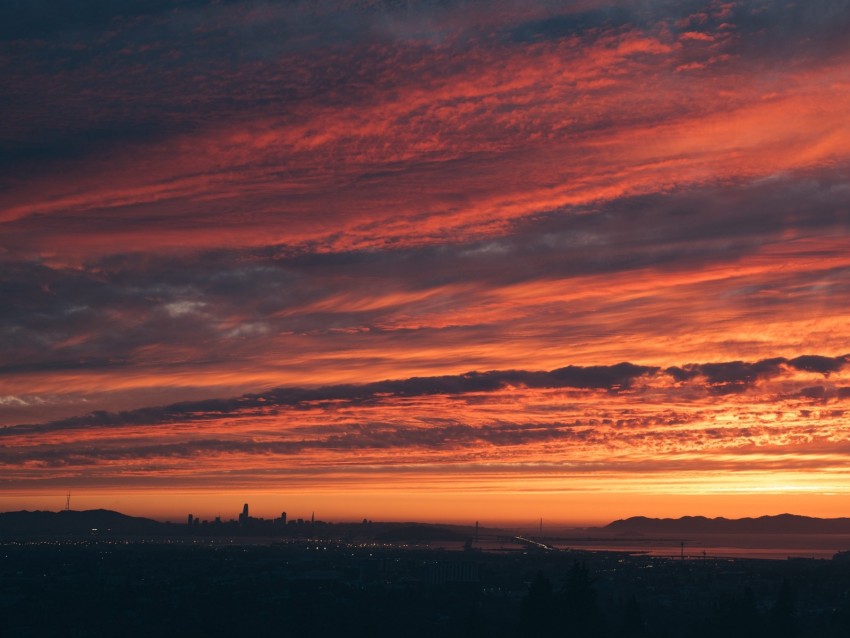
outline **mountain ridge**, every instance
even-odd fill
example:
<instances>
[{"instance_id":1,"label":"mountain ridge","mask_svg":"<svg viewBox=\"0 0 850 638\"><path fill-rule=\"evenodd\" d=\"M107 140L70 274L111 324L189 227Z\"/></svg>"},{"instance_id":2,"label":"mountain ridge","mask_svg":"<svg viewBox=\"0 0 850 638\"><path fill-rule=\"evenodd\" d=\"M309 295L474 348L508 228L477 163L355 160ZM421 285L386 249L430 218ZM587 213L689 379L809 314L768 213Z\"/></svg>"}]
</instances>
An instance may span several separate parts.
<instances>
[{"instance_id":1,"label":"mountain ridge","mask_svg":"<svg viewBox=\"0 0 850 638\"><path fill-rule=\"evenodd\" d=\"M37 510L32 511L26 510L0 513L0 534L49 534L62 533L77 534L98 531L129 534L158 532L165 528L165 524L148 518L131 516L111 510L101 509L92 510L63 510L58 512Z\"/></svg>"},{"instance_id":2,"label":"mountain ridge","mask_svg":"<svg viewBox=\"0 0 850 638\"><path fill-rule=\"evenodd\" d=\"M784 513L782 514L734 519L725 517L687 516L676 518L657 518L637 516L616 520L602 527L585 529L607 534L738 534L850 534L850 517L821 518ZM169 534L184 528L185 524L169 524L148 518L127 515L113 510L95 509L94 510L32 511L24 510L0 513L0 536L19 535L89 534L93 532L119 534ZM408 521L408 523L385 523L394 534L406 526L424 525Z\"/></svg>"}]
</instances>

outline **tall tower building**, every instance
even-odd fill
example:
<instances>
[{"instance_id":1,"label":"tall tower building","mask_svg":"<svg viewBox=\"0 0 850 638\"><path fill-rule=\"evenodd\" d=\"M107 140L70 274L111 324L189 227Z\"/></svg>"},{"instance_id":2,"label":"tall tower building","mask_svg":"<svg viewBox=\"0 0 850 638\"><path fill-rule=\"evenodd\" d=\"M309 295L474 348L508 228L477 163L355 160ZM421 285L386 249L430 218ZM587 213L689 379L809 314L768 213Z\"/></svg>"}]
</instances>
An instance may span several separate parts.
<instances>
[{"instance_id":1,"label":"tall tower building","mask_svg":"<svg viewBox=\"0 0 850 638\"><path fill-rule=\"evenodd\" d=\"M247 503L243 507L242 513L239 516L239 523L244 525L248 523L249 517L249 507Z\"/></svg>"}]
</instances>

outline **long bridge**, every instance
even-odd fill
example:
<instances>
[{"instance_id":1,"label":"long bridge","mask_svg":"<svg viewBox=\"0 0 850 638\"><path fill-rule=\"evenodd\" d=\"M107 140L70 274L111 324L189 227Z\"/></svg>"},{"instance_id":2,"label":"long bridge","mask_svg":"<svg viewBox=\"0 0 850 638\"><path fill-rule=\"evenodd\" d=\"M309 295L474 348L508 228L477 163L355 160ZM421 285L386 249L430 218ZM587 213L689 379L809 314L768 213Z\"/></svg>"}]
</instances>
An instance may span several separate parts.
<instances>
[{"instance_id":1,"label":"long bridge","mask_svg":"<svg viewBox=\"0 0 850 638\"><path fill-rule=\"evenodd\" d=\"M545 551L558 551L558 548L536 540L521 536L509 536L503 535L501 536L496 536L497 542L522 545L533 549Z\"/></svg>"}]
</instances>

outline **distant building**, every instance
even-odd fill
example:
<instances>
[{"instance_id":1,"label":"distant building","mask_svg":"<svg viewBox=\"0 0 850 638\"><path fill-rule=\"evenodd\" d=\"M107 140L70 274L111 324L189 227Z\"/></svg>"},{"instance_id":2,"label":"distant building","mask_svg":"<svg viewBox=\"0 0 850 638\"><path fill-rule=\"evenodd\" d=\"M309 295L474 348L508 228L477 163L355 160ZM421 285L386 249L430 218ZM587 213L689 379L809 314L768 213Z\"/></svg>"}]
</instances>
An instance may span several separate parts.
<instances>
[{"instance_id":1,"label":"distant building","mask_svg":"<svg viewBox=\"0 0 850 638\"><path fill-rule=\"evenodd\" d=\"M239 523L243 525L247 524L249 520L249 508L248 503L244 504L242 512L239 516Z\"/></svg>"},{"instance_id":2,"label":"distant building","mask_svg":"<svg viewBox=\"0 0 850 638\"><path fill-rule=\"evenodd\" d=\"M284 525L287 523L287 514L285 511L281 513L281 524Z\"/></svg>"},{"instance_id":3,"label":"distant building","mask_svg":"<svg viewBox=\"0 0 850 638\"><path fill-rule=\"evenodd\" d=\"M193 516L190 512L190 514L188 514L187 521L188 526L190 529L193 525Z\"/></svg>"}]
</instances>

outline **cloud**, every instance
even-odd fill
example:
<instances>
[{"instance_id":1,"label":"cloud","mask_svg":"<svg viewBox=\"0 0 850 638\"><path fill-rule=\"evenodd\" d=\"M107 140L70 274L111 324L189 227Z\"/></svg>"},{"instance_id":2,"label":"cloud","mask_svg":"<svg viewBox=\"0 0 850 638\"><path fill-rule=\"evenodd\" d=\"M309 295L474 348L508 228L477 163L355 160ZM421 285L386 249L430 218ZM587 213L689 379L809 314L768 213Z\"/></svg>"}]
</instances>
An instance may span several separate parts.
<instances>
[{"instance_id":1,"label":"cloud","mask_svg":"<svg viewBox=\"0 0 850 638\"><path fill-rule=\"evenodd\" d=\"M572 389L590 392L629 393L640 380L658 389L668 384L673 397L678 391L676 384L685 383L713 394L740 394L760 381L780 377L791 367L803 369L800 362L816 361L822 374L839 371L847 362L847 356L831 358L814 355L806 355L793 360L778 357L754 362L739 361L682 365L664 369L624 362L608 366L567 366L547 372L518 370L493 371L391 380L360 384L347 384L313 388L285 387L237 397L175 403L171 405L116 412L98 411L85 415L39 424L18 425L0 431L0 436L78 429L215 421L230 416L250 419L279 409L314 410L387 404L410 398L494 394L510 388L545 389ZM800 395L811 398L819 391L813 386L800 388Z\"/></svg>"},{"instance_id":2,"label":"cloud","mask_svg":"<svg viewBox=\"0 0 850 638\"><path fill-rule=\"evenodd\" d=\"M711 391L720 394L740 393L759 380L770 379L781 375L787 367L810 372L817 372L827 376L842 369L847 364L847 355L836 357L827 357L816 355L804 355L791 359L778 357L750 363L741 361L717 363L689 364L681 367L673 366L664 371L679 382L692 380L698 377L705 378ZM812 398L822 397L824 390L820 385L800 389L801 396Z\"/></svg>"},{"instance_id":3,"label":"cloud","mask_svg":"<svg viewBox=\"0 0 850 638\"><path fill-rule=\"evenodd\" d=\"M79 428L161 424L188 421L217 419L230 414L238 416L259 409L266 410L277 407L299 407L310 410L318 402L344 402L355 404L384 401L392 398L419 397L429 395L458 395L471 393L492 392L511 386L520 386L534 388L573 388L614 391L627 390L638 378L656 373L658 368L622 363L611 366L570 366L547 372L513 371L470 372L465 374L383 381L359 385L347 384L314 389L300 388L280 388L257 394L248 394L235 398L176 403L172 405L117 412L96 411L84 416L74 417L39 425L22 425L0 431L0 436L17 434L23 432L41 432Z\"/></svg>"},{"instance_id":4,"label":"cloud","mask_svg":"<svg viewBox=\"0 0 850 638\"><path fill-rule=\"evenodd\" d=\"M812 372L817 372L827 376L831 373L841 370L848 362L847 355L839 357L827 357L816 355L803 355L790 360L788 364L797 369Z\"/></svg>"},{"instance_id":5,"label":"cloud","mask_svg":"<svg viewBox=\"0 0 850 638\"><path fill-rule=\"evenodd\" d=\"M611 366L596 366L582 367L570 366L552 371L551 375L556 379L561 380L566 387L589 388L628 389L636 379L646 375L655 373L658 369L652 367L640 366L624 362Z\"/></svg>"},{"instance_id":6,"label":"cloud","mask_svg":"<svg viewBox=\"0 0 850 638\"><path fill-rule=\"evenodd\" d=\"M535 42L547 39L559 39L572 36L582 35L589 31L593 31L633 25L639 15L626 5L620 4L555 15L531 20L507 27L507 36L518 42Z\"/></svg>"},{"instance_id":7,"label":"cloud","mask_svg":"<svg viewBox=\"0 0 850 638\"><path fill-rule=\"evenodd\" d=\"M306 473L364 464L374 467L518 466L575 463L593 467L647 467L661 455L682 455L677 468L735 466L744 454L787 455L790 469L810 450L840 455L836 411L847 398L850 201L846 1L723 3L701 1L519 3L502 0L384 2L110 1L67 3L41 0L0 6L0 300L0 376L5 404L0 435L16 476L48 481L113 476L195 475L187 458L216 457L215 471L256 477L282 459Z\"/></svg>"},{"instance_id":8,"label":"cloud","mask_svg":"<svg viewBox=\"0 0 850 638\"><path fill-rule=\"evenodd\" d=\"M819 386L812 386L806 387L800 390L799 396L806 398L813 399L823 399L826 395L826 391L823 386L817 385Z\"/></svg>"},{"instance_id":9,"label":"cloud","mask_svg":"<svg viewBox=\"0 0 850 638\"><path fill-rule=\"evenodd\" d=\"M518 446L556 440L588 440L588 436L565 423L543 426L536 424L497 424L475 427L460 423L455 424L411 429L382 424L353 426L347 433L293 441L273 441L255 442L243 440L201 438L175 443L121 445L90 443L58 447L39 447L0 451L0 458L11 465L35 462L48 466L56 467L134 459L179 457L186 458L214 455L259 455L296 456L312 450L343 452L363 450L390 450L434 449L443 452L482 445L503 446Z\"/></svg>"},{"instance_id":10,"label":"cloud","mask_svg":"<svg viewBox=\"0 0 850 638\"><path fill-rule=\"evenodd\" d=\"M807 318L804 305L826 314L840 313L850 269L840 229L849 221L840 204L845 196L838 174L815 180L803 175L782 182L628 198L586 209L550 212L518 224L503 238L425 246L331 252L294 252L285 247L158 254L139 253L92 257L80 266L5 260L0 276L0 330L7 345L0 353L0 373L14 392L61 392L87 379L106 390L117 384L150 384L159 374L164 385L241 385L245 389L283 383L324 384L361 378L364 365L372 379L393 376L432 375L466 369L525 366L530 350L545 358L539 365L553 367L565 358L552 343L572 343L573 355L585 365L625 358L669 365L670 338L676 340L677 359L763 355L725 345L752 326L776 332L761 348L793 353L799 347L785 337ZM833 352L846 337L846 327L830 325L809 349ZM327 363L338 349L348 350L352 374ZM617 335L624 331L641 337L623 345Z\"/></svg>"},{"instance_id":11,"label":"cloud","mask_svg":"<svg viewBox=\"0 0 850 638\"><path fill-rule=\"evenodd\" d=\"M781 365L788 361L783 358L773 358L751 363L738 361L718 363L690 364L681 367L672 367L667 369L668 374L678 381L689 380L697 376L703 376L711 384L723 385L727 384L740 385L748 385L761 378L768 378L776 376L781 372Z\"/></svg>"},{"instance_id":12,"label":"cloud","mask_svg":"<svg viewBox=\"0 0 850 638\"><path fill-rule=\"evenodd\" d=\"M669 17L697 4L632 5L622 11L609 4L571 13L541 4L522 11L479 12L478 27L466 7L420 3L404 11L391 6L311 9L309 3L260 5L235 3L224 5L181 5L178 11L111 23L112 29L67 46L63 37L38 44L24 40L14 42L14 104L26 105L1 120L11 156L3 211L8 249L27 254L52 253L73 260L88 252L110 253L119 245L135 250L286 244L295 250L339 250L442 243L505 234L513 223L555 210L659 192L830 165L847 154L841 70L805 55L806 37L793 41L804 63L779 79L773 59L754 55L750 67L724 66L700 83L681 83L670 67L735 57L734 42L709 53L682 51L665 31ZM509 29L523 23L550 35L541 42L515 41L490 28L499 15ZM579 40L558 36L557 29L578 20ZM107 14L146 12L105 3ZM616 28L605 16L620 12L629 26ZM60 123L52 115L58 111L68 114ZM409 29L411 38L391 37Z\"/></svg>"}]
</instances>

